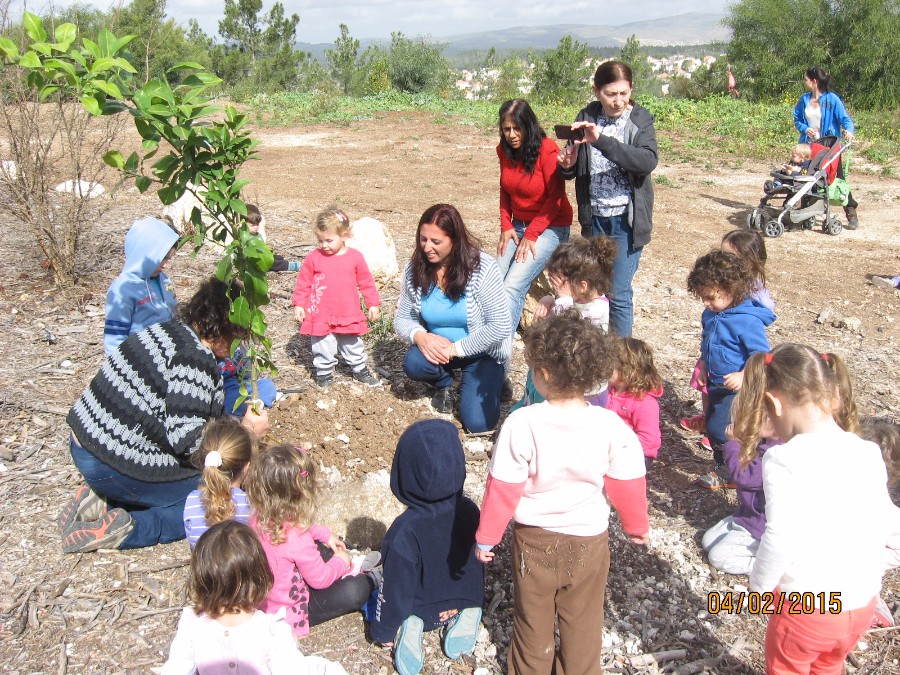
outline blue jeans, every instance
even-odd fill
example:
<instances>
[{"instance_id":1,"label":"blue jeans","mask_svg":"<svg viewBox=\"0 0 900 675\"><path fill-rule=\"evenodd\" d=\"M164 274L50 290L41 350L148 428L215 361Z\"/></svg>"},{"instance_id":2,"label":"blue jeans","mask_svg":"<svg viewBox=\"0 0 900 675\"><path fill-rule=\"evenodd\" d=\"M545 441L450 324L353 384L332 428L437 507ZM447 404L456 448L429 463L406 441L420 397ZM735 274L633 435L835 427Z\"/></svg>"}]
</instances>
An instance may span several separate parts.
<instances>
[{"instance_id":1,"label":"blue jeans","mask_svg":"<svg viewBox=\"0 0 900 675\"><path fill-rule=\"evenodd\" d=\"M509 299L514 333L518 325L527 293L532 283L543 270L548 260L557 247L569 238L570 226L551 226L541 233L535 243L535 259L530 257L523 262L515 262L514 258L518 247L513 240L509 242L503 255L497 260ZM513 220L513 228L521 241L527 225L520 220Z\"/></svg>"},{"instance_id":2,"label":"blue jeans","mask_svg":"<svg viewBox=\"0 0 900 675\"><path fill-rule=\"evenodd\" d=\"M605 235L614 241L618 248L614 264L610 302L610 331L622 337L632 336L633 316L633 299L632 280L638 268L642 247L635 248L632 228L628 222L628 215L625 213L617 216L607 217L594 216L592 222L594 236Z\"/></svg>"},{"instance_id":3,"label":"blue jeans","mask_svg":"<svg viewBox=\"0 0 900 675\"><path fill-rule=\"evenodd\" d=\"M109 508L124 508L133 519L134 528L119 548L126 549L150 546L160 543L167 543L185 538L183 518L184 505L188 494L197 488L200 475L181 480L157 483L141 481L124 475L102 462L75 442L73 437L70 441L70 448L73 461L89 486L108 503Z\"/></svg>"},{"instance_id":4,"label":"blue jeans","mask_svg":"<svg viewBox=\"0 0 900 675\"><path fill-rule=\"evenodd\" d=\"M731 422L731 407L737 392L728 389L722 385L707 384L707 390L708 404L706 412L706 424L707 436L713 449L714 460L717 465L724 464L724 455L721 447L727 442L726 428Z\"/></svg>"},{"instance_id":5,"label":"blue jeans","mask_svg":"<svg viewBox=\"0 0 900 675\"><path fill-rule=\"evenodd\" d=\"M447 364L433 364L426 359L417 346L412 345L406 353L403 365L405 374L412 380L426 382L438 388L446 388L453 384L453 370L460 370L462 375L460 390L460 420L467 431L473 433L488 431L496 426L500 413L500 395L505 373L504 365L497 363L493 357L484 354L472 357L454 358Z\"/></svg>"}]
</instances>

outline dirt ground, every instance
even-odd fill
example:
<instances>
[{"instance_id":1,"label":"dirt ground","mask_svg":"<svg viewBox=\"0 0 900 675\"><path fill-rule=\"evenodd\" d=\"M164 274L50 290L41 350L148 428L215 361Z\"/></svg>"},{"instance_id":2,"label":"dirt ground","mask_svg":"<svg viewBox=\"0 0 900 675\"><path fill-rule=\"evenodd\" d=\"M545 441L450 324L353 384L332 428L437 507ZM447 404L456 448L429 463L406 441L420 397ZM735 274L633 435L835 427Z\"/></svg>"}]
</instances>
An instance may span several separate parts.
<instances>
[{"instance_id":1,"label":"dirt ground","mask_svg":"<svg viewBox=\"0 0 900 675\"><path fill-rule=\"evenodd\" d=\"M22 226L0 214L0 392L0 543L3 549L0 571L0 669L12 673L144 673L164 662L182 605L189 550L185 541L144 550L63 556L54 519L80 480L68 457L65 415L101 363L105 288L120 269L123 235L133 219L161 210L155 198L124 188L107 216L86 236L79 261L81 285L70 292L55 288ZM764 617L709 612L708 593L743 588L747 579L715 573L700 552L699 534L734 508L734 495L700 489L692 481L709 470L712 457L676 425L679 417L697 412L699 400L687 383L699 349L701 305L685 291L685 279L695 257L716 246L724 232L743 224L748 211L758 202L769 165L723 157L710 164L708 156L674 164L663 155L656 176L655 230L635 280L635 335L650 342L667 385L663 402L663 447L649 482L653 534L646 550L631 546L615 525L611 530L612 568L606 604L603 663L609 672L763 673ZM290 259L301 259L315 239L308 223L318 209L337 202L353 217L372 216L386 222L395 239L402 267L411 252L418 216L434 202L453 203L490 253L498 237L498 176L495 131L433 120L431 114L395 113L341 127L319 125L256 129L261 160L247 165L247 199L261 205L273 250ZM772 344L794 341L841 354L853 370L861 413L900 423L899 293L874 288L868 276L900 274L900 182L856 171L852 179L862 227L832 237L819 231L791 231L767 242L769 287L776 300L778 319L769 331ZM386 479L397 438L412 421L433 415L425 388L405 380L400 367L404 346L390 335L369 339L370 360L386 381L384 389L361 388L344 375L326 392L312 384L308 343L297 334L289 306L294 274L270 275L273 302L268 313L279 389L298 389L272 411L272 440L309 444L327 471L332 489L319 519L360 548L375 547L398 507L390 498ZM485 626L474 658L452 663L441 656L436 635L427 636L426 673L505 672L505 652L510 638L511 596L509 551L505 544L487 574ZM359 615L351 615L317 628L300 648L338 660L352 673L391 673L390 654L369 644ZM851 658L851 672L900 673L900 630L869 633ZM203 251L196 258L181 251L168 267L180 298L188 298L199 279L213 272L214 253ZM489 438L466 438L469 463L468 493L479 503L487 469ZM900 619L900 572L886 575L883 597ZM510 375L520 395L526 369L518 348ZM398 294L396 281L381 289L384 309L391 313ZM655 653L659 662L640 656Z\"/></svg>"}]
</instances>

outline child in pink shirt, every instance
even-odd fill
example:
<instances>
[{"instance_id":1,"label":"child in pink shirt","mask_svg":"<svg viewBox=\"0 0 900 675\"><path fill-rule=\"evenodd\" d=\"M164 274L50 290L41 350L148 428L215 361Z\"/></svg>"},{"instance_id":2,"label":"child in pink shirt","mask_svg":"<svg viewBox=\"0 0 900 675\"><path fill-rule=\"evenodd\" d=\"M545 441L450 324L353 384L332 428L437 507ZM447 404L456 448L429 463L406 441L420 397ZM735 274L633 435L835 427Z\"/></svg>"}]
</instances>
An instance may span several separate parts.
<instances>
[{"instance_id":1,"label":"child in pink shirt","mask_svg":"<svg viewBox=\"0 0 900 675\"><path fill-rule=\"evenodd\" d=\"M515 520L512 555L514 574L514 633L507 658L511 675L547 673L564 663L566 672L599 673L605 590L609 567L608 527L611 501L621 518L623 528L634 543L647 543L649 530L643 452L636 436L619 417L607 409L587 404L584 394L611 375L614 351L603 330L583 320L576 311L548 317L525 330L525 356L533 374L534 385L545 401L513 411L502 427L492 459L476 539L476 557L484 563L493 561L492 547L499 543L511 517ZM554 624L559 615L559 651L555 645Z\"/></svg>"},{"instance_id":2,"label":"child in pink shirt","mask_svg":"<svg viewBox=\"0 0 900 675\"><path fill-rule=\"evenodd\" d=\"M312 523L315 514L318 466L304 449L285 445L266 448L251 463L245 486L254 513L249 523L259 537L274 577L272 589L259 608L271 615L286 609L286 619L296 637L307 636L311 626L360 609L368 601L376 582L367 574L351 575L351 559L343 542L333 535L327 527Z\"/></svg>"},{"instance_id":3,"label":"child in pink shirt","mask_svg":"<svg viewBox=\"0 0 900 675\"><path fill-rule=\"evenodd\" d=\"M380 300L374 280L362 254L345 244L351 233L349 218L342 210L330 208L316 215L315 232L320 247L308 254L301 267L292 298L295 319L301 324L300 334L310 335L316 383L323 388L332 385L338 353L351 368L353 379L372 387L382 386L366 367L367 357L361 336L368 331L368 324L360 306L359 296L362 295L368 309L368 320L377 321L380 316Z\"/></svg>"},{"instance_id":4,"label":"child in pink shirt","mask_svg":"<svg viewBox=\"0 0 900 675\"><path fill-rule=\"evenodd\" d=\"M609 383L609 394L607 399L606 408L618 414L637 435L642 447L645 459L645 464L648 471L658 454L661 443L659 398L663 393L662 380L654 364L652 350L645 342L629 337L619 339L618 350L615 368Z\"/></svg>"}]
</instances>

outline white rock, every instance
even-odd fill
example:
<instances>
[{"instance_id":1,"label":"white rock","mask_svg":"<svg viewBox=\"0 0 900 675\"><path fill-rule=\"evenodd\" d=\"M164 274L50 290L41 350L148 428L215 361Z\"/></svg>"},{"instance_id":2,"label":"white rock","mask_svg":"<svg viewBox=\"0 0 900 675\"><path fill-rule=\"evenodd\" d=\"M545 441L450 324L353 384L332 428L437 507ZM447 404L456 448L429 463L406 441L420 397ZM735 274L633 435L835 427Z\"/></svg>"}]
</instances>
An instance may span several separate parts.
<instances>
[{"instance_id":1,"label":"white rock","mask_svg":"<svg viewBox=\"0 0 900 675\"><path fill-rule=\"evenodd\" d=\"M476 440L470 440L465 443L465 447L470 453L475 454L484 453L486 449L485 445L482 441Z\"/></svg>"},{"instance_id":2,"label":"white rock","mask_svg":"<svg viewBox=\"0 0 900 675\"><path fill-rule=\"evenodd\" d=\"M348 445L350 441L350 437L345 434L340 434L335 438L340 441Z\"/></svg>"},{"instance_id":3,"label":"white rock","mask_svg":"<svg viewBox=\"0 0 900 675\"><path fill-rule=\"evenodd\" d=\"M389 487L390 483L390 474L385 468L377 471L368 473L362 478L367 487Z\"/></svg>"},{"instance_id":4,"label":"white rock","mask_svg":"<svg viewBox=\"0 0 900 675\"><path fill-rule=\"evenodd\" d=\"M70 360L66 359L59 363L60 368L69 368L73 367L74 363Z\"/></svg>"},{"instance_id":5,"label":"white rock","mask_svg":"<svg viewBox=\"0 0 900 675\"><path fill-rule=\"evenodd\" d=\"M323 400L320 400L316 402L316 407L321 410L328 410L330 406L330 404L329 403Z\"/></svg>"},{"instance_id":6,"label":"white rock","mask_svg":"<svg viewBox=\"0 0 900 675\"><path fill-rule=\"evenodd\" d=\"M54 190L58 192L69 193L75 193L80 197L95 198L100 196L106 192L105 188L101 184L78 180L80 181L67 180L55 187Z\"/></svg>"},{"instance_id":7,"label":"white rock","mask_svg":"<svg viewBox=\"0 0 900 675\"><path fill-rule=\"evenodd\" d=\"M364 217L351 223L351 236L346 242L347 246L360 250L375 280L383 285L387 283L398 274L399 268L394 240L385 224L371 217Z\"/></svg>"}]
</instances>

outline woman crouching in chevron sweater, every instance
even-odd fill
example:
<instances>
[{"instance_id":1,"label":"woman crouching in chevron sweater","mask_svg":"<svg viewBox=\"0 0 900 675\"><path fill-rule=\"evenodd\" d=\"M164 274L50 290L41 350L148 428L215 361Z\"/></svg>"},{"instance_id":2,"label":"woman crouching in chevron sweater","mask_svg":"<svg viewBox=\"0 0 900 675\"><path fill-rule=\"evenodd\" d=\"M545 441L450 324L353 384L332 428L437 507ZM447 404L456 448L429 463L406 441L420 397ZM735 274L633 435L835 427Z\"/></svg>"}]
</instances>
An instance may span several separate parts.
<instances>
[{"instance_id":1,"label":"woman crouching in chevron sweater","mask_svg":"<svg viewBox=\"0 0 900 675\"><path fill-rule=\"evenodd\" d=\"M177 318L151 326L128 337L107 359L66 418L72 430L70 445L73 462L85 481L58 518L65 553L81 552L107 548L137 548L184 539L183 510L187 495L197 487L200 471L189 463L191 455L200 442L205 422L223 415L224 392L216 358L228 357L233 339L244 337L244 330L229 322L229 297L240 291L237 282L228 285L213 278L204 282L188 303L179 306ZM256 414L249 408L242 421L257 441L269 430L266 411Z\"/></svg>"}]
</instances>

